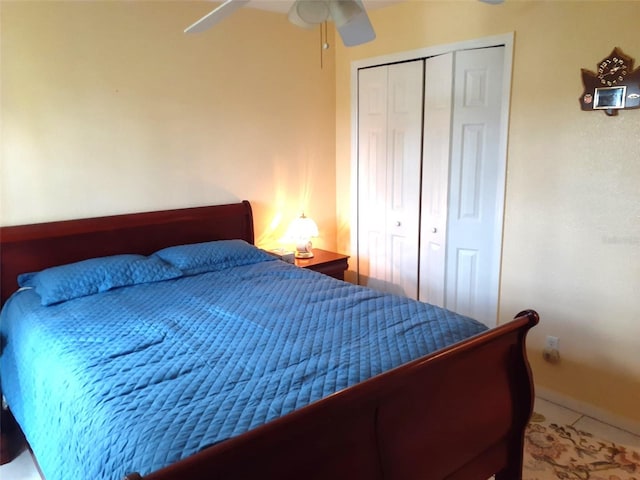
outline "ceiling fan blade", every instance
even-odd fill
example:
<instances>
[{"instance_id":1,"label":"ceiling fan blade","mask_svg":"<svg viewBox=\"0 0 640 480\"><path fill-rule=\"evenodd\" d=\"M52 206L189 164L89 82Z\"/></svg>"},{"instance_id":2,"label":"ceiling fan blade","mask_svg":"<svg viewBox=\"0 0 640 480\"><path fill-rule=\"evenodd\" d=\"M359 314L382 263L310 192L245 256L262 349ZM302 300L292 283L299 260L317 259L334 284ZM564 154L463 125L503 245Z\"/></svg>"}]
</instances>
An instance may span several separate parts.
<instances>
[{"instance_id":1,"label":"ceiling fan blade","mask_svg":"<svg viewBox=\"0 0 640 480\"><path fill-rule=\"evenodd\" d=\"M332 0L329 5L332 17L336 23L336 27L340 35L345 46L356 46L373 40L377 37L361 0Z\"/></svg>"},{"instance_id":2,"label":"ceiling fan blade","mask_svg":"<svg viewBox=\"0 0 640 480\"><path fill-rule=\"evenodd\" d=\"M233 13L240 8L249 2L249 0L227 0L208 14L197 21L185 29L183 33L199 33L204 31Z\"/></svg>"}]
</instances>

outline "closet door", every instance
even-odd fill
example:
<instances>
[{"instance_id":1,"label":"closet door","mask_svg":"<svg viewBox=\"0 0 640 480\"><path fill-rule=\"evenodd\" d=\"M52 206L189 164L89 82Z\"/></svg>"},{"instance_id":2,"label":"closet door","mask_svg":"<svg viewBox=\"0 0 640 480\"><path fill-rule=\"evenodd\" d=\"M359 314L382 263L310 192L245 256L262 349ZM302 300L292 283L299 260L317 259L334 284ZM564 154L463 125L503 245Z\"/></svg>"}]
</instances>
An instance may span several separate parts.
<instances>
[{"instance_id":1,"label":"closet door","mask_svg":"<svg viewBox=\"0 0 640 480\"><path fill-rule=\"evenodd\" d=\"M418 294L419 219L422 117L423 60L369 68L360 70L358 81L358 142L358 283L383 291L404 295L416 299Z\"/></svg>"},{"instance_id":2,"label":"closet door","mask_svg":"<svg viewBox=\"0 0 640 480\"><path fill-rule=\"evenodd\" d=\"M447 308L475 318L491 327L497 323L503 222L506 161L506 128L501 124L507 118L503 103L508 101L509 93L504 91L504 46L450 52L418 61L360 69L358 84L358 218L357 233L358 283L382 290L401 294Z\"/></svg>"},{"instance_id":3,"label":"closet door","mask_svg":"<svg viewBox=\"0 0 640 480\"><path fill-rule=\"evenodd\" d=\"M500 150L504 47L496 47L455 52L427 59L425 69L425 105L421 243L420 248L420 290L419 299L475 318L492 327L497 321L504 191L505 159Z\"/></svg>"},{"instance_id":4,"label":"closet door","mask_svg":"<svg viewBox=\"0 0 640 480\"><path fill-rule=\"evenodd\" d=\"M476 318L489 326L495 326L497 322L500 266L503 223L504 188L506 160L500 153L504 46L456 52L455 59L453 124L452 128L447 251L446 306L456 312Z\"/></svg>"},{"instance_id":5,"label":"closet door","mask_svg":"<svg viewBox=\"0 0 640 480\"><path fill-rule=\"evenodd\" d=\"M419 300L443 307L445 306L445 285L448 196L451 127L453 103L453 52L442 55L428 58L425 62L424 121L421 212L420 274L419 291Z\"/></svg>"}]
</instances>

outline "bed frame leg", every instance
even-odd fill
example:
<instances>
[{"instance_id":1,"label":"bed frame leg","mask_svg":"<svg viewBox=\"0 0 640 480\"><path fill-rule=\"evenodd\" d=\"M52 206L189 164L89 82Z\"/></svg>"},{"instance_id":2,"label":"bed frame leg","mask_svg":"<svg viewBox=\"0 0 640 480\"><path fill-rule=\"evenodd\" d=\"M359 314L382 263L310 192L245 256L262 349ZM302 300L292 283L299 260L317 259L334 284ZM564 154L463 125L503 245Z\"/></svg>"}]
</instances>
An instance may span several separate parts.
<instances>
[{"instance_id":1,"label":"bed frame leg","mask_svg":"<svg viewBox=\"0 0 640 480\"><path fill-rule=\"evenodd\" d=\"M521 447L517 450L520 454L511 458L508 465L502 470L496 473L495 480L522 480L523 468L523 442L519 442Z\"/></svg>"},{"instance_id":2,"label":"bed frame leg","mask_svg":"<svg viewBox=\"0 0 640 480\"><path fill-rule=\"evenodd\" d=\"M517 474L513 474L515 473L511 469L507 468L499 472L495 475L495 480L521 480L522 478L522 473L521 471Z\"/></svg>"}]
</instances>

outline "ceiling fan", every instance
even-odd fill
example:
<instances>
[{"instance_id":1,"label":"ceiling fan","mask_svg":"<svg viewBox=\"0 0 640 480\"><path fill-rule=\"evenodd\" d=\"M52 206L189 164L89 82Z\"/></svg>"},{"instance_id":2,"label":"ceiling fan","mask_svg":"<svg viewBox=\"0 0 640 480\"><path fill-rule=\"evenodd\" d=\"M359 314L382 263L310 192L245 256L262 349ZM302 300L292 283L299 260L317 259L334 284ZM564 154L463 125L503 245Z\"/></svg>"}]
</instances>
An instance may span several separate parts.
<instances>
[{"instance_id":1,"label":"ceiling fan","mask_svg":"<svg viewBox=\"0 0 640 480\"><path fill-rule=\"evenodd\" d=\"M289 21L296 26L304 28L312 28L329 20L333 20L345 46L349 47L359 45L374 40L376 36L365 9L362 0L294 0L288 12ZM185 29L184 33L198 33L206 30L230 15L248 3L251 0L227 0L218 7Z\"/></svg>"}]
</instances>

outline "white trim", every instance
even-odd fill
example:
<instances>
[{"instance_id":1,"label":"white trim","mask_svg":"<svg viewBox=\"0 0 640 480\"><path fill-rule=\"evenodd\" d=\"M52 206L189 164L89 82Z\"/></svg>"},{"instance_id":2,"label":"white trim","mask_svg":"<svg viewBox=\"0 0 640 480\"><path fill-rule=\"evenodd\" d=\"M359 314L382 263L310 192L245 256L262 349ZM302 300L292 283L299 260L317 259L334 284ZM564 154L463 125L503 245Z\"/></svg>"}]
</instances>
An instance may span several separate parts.
<instances>
[{"instance_id":1,"label":"white trim","mask_svg":"<svg viewBox=\"0 0 640 480\"><path fill-rule=\"evenodd\" d=\"M573 398L541 386L536 385L535 389L537 397L559 405L607 424L626 431L636 435L640 435L640 422L617 415L588 403Z\"/></svg>"},{"instance_id":2,"label":"white trim","mask_svg":"<svg viewBox=\"0 0 640 480\"><path fill-rule=\"evenodd\" d=\"M513 50L514 36L514 32L475 39L447 44L431 46L413 50L395 53L353 61L351 64L352 77L352 89L354 85L354 71L356 74L358 69L367 67L405 61L414 60L456 51L491 47L503 45L507 48L506 53L510 66L512 57L510 54Z\"/></svg>"},{"instance_id":3,"label":"white trim","mask_svg":"<svg viewBox=\"0 0 640 480\"><path fill-rule=\"evenodd\" d=\"M357 283L359 283L357 239L358 225L357 191L358 185L357 143L358 129L358 69L392 63L419 59L456 51L501 46L505 48L504 64L501 131L500 137L502 141L499 147L505 168L499 181L503 186L506 194L506 173L510 102L513 58L514 32L447 44L434 46L353 61L351 67L351 155L350 170L351 174L350 219L351 229L350 247L351 255L355 258L354 269ZM498 324L500 317L501 265L500 264L498 284ZM504 221L504 197L502 204L496 214ZM503 258L500 253L500 263Z\"/></svg>"},{"instance_id":4,"label":"white trim","mask_svg":"<svg viewBox=\"0 0 640 480\"><path fill-rule=\"evenodd\" d=\"M359 225L358 218L358 113L358 67L353 67L356 62L352 62L351 69L351 126L350 145L351 149L350 172L350 248L351 257L355 259L352 270L355 272L355 283L360 285L359 272L359 255L357 238Z\"/></svg>"}]
</instances>

